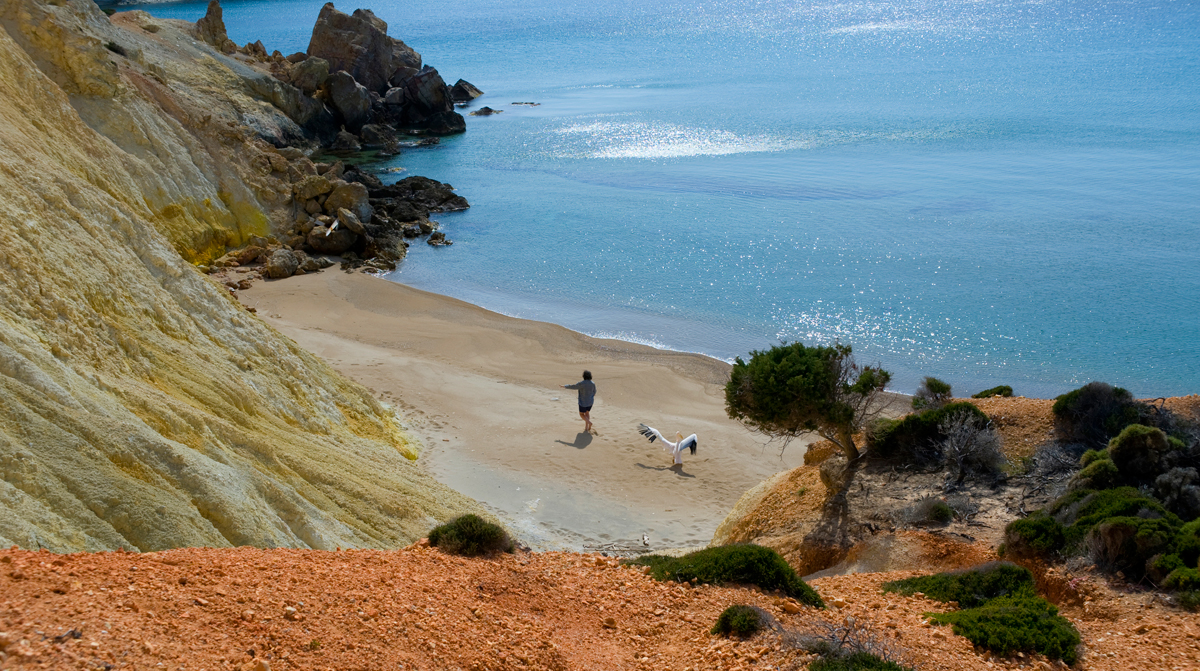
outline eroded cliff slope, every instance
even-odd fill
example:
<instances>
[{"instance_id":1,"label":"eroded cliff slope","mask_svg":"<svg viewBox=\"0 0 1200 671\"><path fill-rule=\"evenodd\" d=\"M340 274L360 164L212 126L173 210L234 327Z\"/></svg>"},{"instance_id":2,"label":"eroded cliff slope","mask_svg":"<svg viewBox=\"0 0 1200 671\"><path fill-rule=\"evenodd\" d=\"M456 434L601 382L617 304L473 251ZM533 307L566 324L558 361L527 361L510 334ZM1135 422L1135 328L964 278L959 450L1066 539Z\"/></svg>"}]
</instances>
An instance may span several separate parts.
<instances>
[{"instance_id":1,"label":"eroded cliff slope","mask_svg":"<svg viewBox=\"0 0 1200 671\"><path fill-rule=\"evenodd\" d=\"M412 461L416 454L390 409L251 315L189 263L218 255L250 235L270 233L277 203L290 202L290 185L252 170L253 161L268 151L247 123L289 123L269 99L278 91L252 70L185 36L187 24L159 26L137 12L112 22L89 0L61 2L0 1L0 395L0 544L64 551L192 546L396 547L423 535L433 520L476 509L476 504L426 477Z\"/></svg>"}]
</instances>

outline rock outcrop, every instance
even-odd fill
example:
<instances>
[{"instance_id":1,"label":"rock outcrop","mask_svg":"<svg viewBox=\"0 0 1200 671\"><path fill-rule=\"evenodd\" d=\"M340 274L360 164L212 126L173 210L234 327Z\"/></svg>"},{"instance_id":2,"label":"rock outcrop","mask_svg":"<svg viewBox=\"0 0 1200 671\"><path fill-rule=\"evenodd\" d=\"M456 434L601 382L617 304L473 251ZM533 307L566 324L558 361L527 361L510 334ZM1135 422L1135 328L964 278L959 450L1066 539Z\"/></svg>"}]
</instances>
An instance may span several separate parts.
<instances>
[{"instance_id":1,"label":"rock outcrop","mask_svg":"<svg viewBox=\"0 0 1200 671\"><path fill-rule=\"evenodd\" d=\"M207 9L206 15L196 22L194 32L198 38L227 54L233 53L237 48L235 43L228 37L223 19L223 12L218 0L210 0Z\"/></svg>"},{"instance_id":2,"label":"rock outcrop","mask_svg":"<svg viewBox=\"0 0 1200 671\"><path fill-rule=\"evenodd\" d=\"M423 536L432 522L479 509L476 504L434 481L412 462L417 449L391 409L253 316L195 268L250 242L244 257L286 271L292 261L271 238L294 232L300 214L295 185L302 182L321 190L315 165L298 149L280 149L260 139L264 128L306 135L253 81L271 76L260 61L234 59L194 37L194 25L126 11L109 18L90 0L9 0L0 7L0 185L8 215L0 220L0 476L0 543L60 552L124 548L152 550L183 546L336 547L399 547Z\"/></svg>"},{"instance_id":3,"label":"rock outcrop","mask_svg":"<svg viewBox=\"0 0 1200 671\"><path fill-rule=\"evenodd\" d=\"M323 6L314 27L307 54L327 60L332 70L345 70L356 80L369 89L382 94L388 89L392 80L399 81L417 72L422 66L420 55L402 42L387 35L387 24L367 9L356 9L351 16L339 12L330 1Z\"/></svg>"},{"instance_id":4,"label":"rock outcrop","mask_svg":"<svg viewBox=\"0 0 1200 671\"><path fill-rule=\"evenodd\" d=\"M452 100L456 103L465 103L484 95L484 92L465 80L459 79L450 90Z\"/></svg>"}]
</instances>

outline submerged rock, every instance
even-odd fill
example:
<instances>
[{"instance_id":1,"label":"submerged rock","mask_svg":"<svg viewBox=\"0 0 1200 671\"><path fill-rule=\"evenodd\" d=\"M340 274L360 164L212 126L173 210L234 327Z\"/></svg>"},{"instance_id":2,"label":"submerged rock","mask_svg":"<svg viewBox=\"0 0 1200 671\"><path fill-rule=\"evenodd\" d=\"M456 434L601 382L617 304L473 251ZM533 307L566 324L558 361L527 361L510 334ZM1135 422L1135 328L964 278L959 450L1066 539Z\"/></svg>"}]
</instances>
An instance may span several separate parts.
<instances>
[{"instance_id":1,"label":"submerged rock","mask_svg":"<svg viewBox=\"0 0 1200 671\"><path fill-rule=\"evenodd\" d=\"M503 112L503 110L496 110L486 106L474 111L470 112L470 116L489 116L495 114L499 114Z\"/></svg>"}]
</instances>

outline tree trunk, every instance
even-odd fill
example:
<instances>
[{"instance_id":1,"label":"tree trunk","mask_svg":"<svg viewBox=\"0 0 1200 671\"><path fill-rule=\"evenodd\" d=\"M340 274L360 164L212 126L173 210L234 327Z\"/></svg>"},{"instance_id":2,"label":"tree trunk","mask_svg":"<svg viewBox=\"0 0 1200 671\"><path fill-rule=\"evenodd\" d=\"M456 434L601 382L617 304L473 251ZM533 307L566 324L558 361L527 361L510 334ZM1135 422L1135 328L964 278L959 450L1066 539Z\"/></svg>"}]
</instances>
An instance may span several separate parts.
<instances>
[{"instance_id":1,"label":"tree trunk","mask_svg":"<svg viewBox=\"0 0 1200 671\"><path fill-rule=\"evenodd\" d=\"M837 433L838 439L837 441L845 454L849 463L859 458L860 454L854 442L851 430L839 428Z\"/></svg>"}]
</instances>

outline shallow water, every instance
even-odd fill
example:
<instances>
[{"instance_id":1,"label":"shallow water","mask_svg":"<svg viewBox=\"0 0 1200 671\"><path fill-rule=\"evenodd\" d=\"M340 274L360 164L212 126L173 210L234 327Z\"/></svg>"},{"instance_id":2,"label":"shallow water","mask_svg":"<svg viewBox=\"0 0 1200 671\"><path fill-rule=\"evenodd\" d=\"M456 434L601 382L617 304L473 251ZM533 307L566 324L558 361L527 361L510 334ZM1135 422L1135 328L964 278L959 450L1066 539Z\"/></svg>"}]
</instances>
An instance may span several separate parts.
<instances>
[{"instance_id":1,"label":"shallow water","mask_svg":"<svg viewBox=\"0 0 1200 671\"><path fill-rule=\"evenodd\" d=\"M895 373L895 388L911 392L923 374L945 378L961 394L1004 383L1026 396L1054 395L1097 378L1127 387L1140 396L1194 393L1200 385L1200 5L1181 1L983 3L965 0L870 2L700 1L578 2L485 0L372 3L372 9L450 82L464 77L488 93L477 103L505 111L496 117L468 117L468 132L435 148L409 151L385 165L452 183L473 205L468 212L438 217L454 245L440 250L417 244L393 279L514 315L561 323L577 330L729 358L784 340L843 341ZM305 49L320 0L250 0L223 4L231 38L289 52ZM155 15L196 20L205 3L144 6Z\"/></svg>"}]
</instances>

